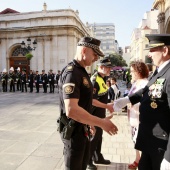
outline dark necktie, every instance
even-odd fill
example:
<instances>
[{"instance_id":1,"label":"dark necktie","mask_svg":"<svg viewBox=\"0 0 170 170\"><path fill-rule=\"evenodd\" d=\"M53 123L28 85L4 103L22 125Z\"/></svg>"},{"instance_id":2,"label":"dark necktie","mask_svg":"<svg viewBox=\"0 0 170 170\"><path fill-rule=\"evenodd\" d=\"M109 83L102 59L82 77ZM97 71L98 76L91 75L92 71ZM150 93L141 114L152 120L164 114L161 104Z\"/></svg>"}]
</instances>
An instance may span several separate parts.
<instances>
[{"instance_id":1,"label":"dark necktie","mask_svg":"<svg viewBox=\"0 0 170 170\"><path fill-rule=\"evenodd\" d=\"M158 72L158 68L156 68L154 72L149 79L150 81Z\"/></svg>"},{"instance_id":2,"label":"dark necktie","mask_svg":"<svg viewBox=\"0 0 170 170\"><path fill-rule=\"evenodd\" d=\"M153 78L158 72L158 68L156 69L155 70L152 76Z\"/></svg>"}]
</instances>

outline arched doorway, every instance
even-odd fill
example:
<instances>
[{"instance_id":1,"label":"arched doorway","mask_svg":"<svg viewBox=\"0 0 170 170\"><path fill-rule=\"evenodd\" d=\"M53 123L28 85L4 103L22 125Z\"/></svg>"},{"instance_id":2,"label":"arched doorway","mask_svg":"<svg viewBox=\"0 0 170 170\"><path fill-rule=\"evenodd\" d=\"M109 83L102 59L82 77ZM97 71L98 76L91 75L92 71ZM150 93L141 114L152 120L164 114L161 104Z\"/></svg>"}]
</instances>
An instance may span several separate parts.
<instances>
[{"instance_id":1,"label":"arched doorway","mask_svg":"<svg viewBox=\"0 0 170 170\"><path fill-rule=\"evenodd\" d=\"M27 75L28 75L30 68L30 60L27 60L25 56L28 52L27 50L20 47L18 47L14 49L10 58L10 67L13 67L15 72L16 72L18 67L20 67L21 72L22 71L25 71Z\"/></svg>"}]
</instances>

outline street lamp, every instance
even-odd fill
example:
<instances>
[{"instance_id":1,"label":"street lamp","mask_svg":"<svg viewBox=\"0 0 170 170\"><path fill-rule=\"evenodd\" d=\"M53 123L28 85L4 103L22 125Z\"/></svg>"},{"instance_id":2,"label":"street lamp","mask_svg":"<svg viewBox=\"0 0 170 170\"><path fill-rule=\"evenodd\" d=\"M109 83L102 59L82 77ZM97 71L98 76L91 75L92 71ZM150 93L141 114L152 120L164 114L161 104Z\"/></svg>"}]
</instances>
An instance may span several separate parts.
<instances>
[{"instance_id":1,"label":"street lamp","mask_svg":"<svg viewBox=\"0 0 170 170\"><path fill-rule=\"evenodd\" d=\"M37 46L37 43L35 39L33 43L33 48L29 45L31 45L31 40L29 37L27 40L27 46L24 41L22 41L21 46L21 48L23 48L29 51L35 50Z\"/></svg>"}]
</instances>

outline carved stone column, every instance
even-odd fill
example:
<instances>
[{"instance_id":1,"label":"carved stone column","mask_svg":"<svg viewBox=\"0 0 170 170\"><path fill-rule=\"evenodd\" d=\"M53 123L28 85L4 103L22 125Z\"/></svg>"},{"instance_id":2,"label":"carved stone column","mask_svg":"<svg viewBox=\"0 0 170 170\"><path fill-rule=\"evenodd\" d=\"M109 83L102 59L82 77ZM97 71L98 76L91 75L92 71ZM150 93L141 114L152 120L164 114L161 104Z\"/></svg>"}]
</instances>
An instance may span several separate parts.
<instances>
[{"instance_id":1,"label":"carved stone column","mask_svg":"<svg viewBox=\"0 0 170 170\"><path fill-rule=\"evenodd\" d=\"M158 14L158 18L157 21L159 26L159 30L158 30L160 34L165 33L165 27L164 29L165 21L165 14L166 13L162 12Z\"/></svg>"}]
</instances>

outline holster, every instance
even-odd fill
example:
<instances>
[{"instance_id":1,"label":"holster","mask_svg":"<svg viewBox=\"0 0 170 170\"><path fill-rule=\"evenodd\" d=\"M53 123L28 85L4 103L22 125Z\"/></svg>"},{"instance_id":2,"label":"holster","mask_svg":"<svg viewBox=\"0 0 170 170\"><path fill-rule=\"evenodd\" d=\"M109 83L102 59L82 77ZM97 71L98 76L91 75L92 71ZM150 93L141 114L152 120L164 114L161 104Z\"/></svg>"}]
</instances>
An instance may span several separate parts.
<instances>
[{"instance_id":1,"label":"holster","mask_svg":"<svg viewBox=\"0 0 170 170\"><path fill-rule=\"evenodd\" d=\"M64 125L63 132L63 138L69 140L71 138L74 131L76 127L75 124L75 120L73 123L73 120L70 120L68 124L65 126Z\"/></svg>"},{"instance_id":2,"label":"holster","mask_svg":"<svg viewBox=\"0 0 170 170\"><path fill-rule=\"evenodd\" d=\"M59 117L57 121L58 125L58 129L57 129L59 132L60 134L63 130L64 126L66 126L69 122L69 121L65 115L63 115Z\"/></svg>"},{"instance_id":3,"label":"holster","mask_svg":"<svg viewBox=\"0 0 170 170\"><path fill-rule=\"evenodd\" d=\"M63 134L63 138L69 140L71 138L74 131L76 127L76 121L72 120L73 119L69 120L66 116L66 115L63 114L57 121L58 125L59 123L58 127L58 131Z\"/></svg>"}]
</instances>

